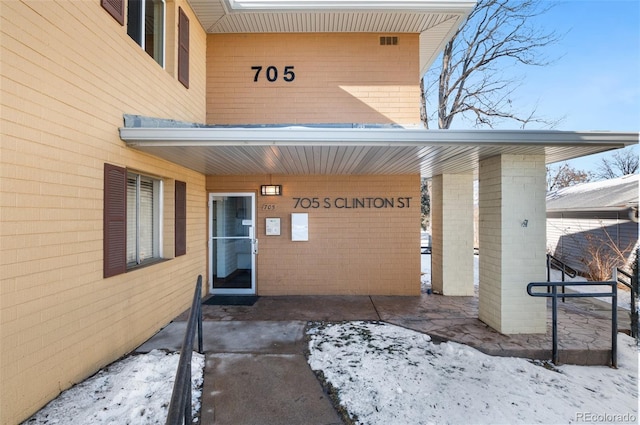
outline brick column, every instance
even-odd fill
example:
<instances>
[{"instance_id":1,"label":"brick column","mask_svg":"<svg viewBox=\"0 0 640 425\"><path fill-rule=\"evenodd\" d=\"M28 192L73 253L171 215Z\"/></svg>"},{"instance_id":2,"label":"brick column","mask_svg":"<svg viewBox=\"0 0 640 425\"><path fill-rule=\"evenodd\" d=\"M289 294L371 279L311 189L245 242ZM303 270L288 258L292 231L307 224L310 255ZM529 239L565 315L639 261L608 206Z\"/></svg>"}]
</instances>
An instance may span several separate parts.
<instances>
[{"instance_id":1,"label":"brick column","mask_svg":"<svg viewBox=\"0 0 640 425\"><path fill-rule=\"evenodd\" d=\"M526 287L529 282L545 280L546 232L546 178L545 157L541 155L502 155L480 161L479 181L479 319L503 334L546 333L546 303L544 298L533 298L527 294Z\"/></svg>"},{"instance_id":2,"label":"brick column","mask_svg":"<svg viewBox=\"0 0 640 425\"><path fill-rule=\"evenodd\" d=\"M434 176L432 182L431 210L432 224L432 290L443 295L469 296L474 294L473 255L473 174L448 174Z\"/></svg>"}]
</instances>

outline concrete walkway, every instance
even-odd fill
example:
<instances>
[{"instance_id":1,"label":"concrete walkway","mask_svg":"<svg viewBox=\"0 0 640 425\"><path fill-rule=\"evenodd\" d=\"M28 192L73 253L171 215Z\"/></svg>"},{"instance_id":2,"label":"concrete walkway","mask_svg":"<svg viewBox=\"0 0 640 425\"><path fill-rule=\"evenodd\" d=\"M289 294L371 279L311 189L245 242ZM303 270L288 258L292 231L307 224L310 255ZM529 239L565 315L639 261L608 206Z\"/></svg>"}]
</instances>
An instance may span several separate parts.
<instances>
[{"instance_id":1,"label":"concrete walkway","mask_svg":"<svg viewBox=\"0 0 640 425\"><path fill-rule=\"evenodd\" d=\"M343 423L308 364L304 355L304 321L207 321L203 322L203 347L206 359L200 423L226 425L250 424L279 425L326 425ZM179 351L186 328L186 321L174 321L148 342L138 348L137 352L147 352L153 349L162 348Z\"/></svg>"},{"instance_id":2,"label":"concrete walkway","mask_svg":"<svg viewBox=\"0 0 640 425\"><path fill-rule=\"evenodd\" d=\"M549 308L549 328L546 335L501 335L478 320L477 297L449 297L424 293L421 297L315 296L262 297L252 306L203 306L203 339L206 362L200 424L297 424L314 425L343 423L306 361L304 328L308 321L380 320L429 334L436 340L448 340L466 344L492 355L551 360L551 313ZM570 299L559 307L559 346L561 362L577 364L608 364L610 359L611 337L610 309ZM187 311L139 348L136 352L148 352L156 347L179 351L186 327ZM628 313L620 316L622 330L629 327Z\"/></svg>"}]
</instances>

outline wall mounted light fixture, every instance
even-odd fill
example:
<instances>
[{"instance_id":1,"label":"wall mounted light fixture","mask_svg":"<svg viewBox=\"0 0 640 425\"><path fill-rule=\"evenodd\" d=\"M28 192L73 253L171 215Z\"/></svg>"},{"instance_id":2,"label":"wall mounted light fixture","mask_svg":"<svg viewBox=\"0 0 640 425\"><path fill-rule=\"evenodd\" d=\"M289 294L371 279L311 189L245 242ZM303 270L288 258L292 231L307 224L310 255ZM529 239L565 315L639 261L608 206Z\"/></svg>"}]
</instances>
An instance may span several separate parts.
<instances>
[{"instance_id":1,"label":"wall mounted light fixture","mask_svg":"<svg viewBox=\"0 0 640 425\"><path fill-rule=\"evenodd\" d=\"M282 194L282 186L280 185L273 185L269 184L271 185L261 185L261 195L264 196L281 196Z\"/></svg>"}]
</instances>

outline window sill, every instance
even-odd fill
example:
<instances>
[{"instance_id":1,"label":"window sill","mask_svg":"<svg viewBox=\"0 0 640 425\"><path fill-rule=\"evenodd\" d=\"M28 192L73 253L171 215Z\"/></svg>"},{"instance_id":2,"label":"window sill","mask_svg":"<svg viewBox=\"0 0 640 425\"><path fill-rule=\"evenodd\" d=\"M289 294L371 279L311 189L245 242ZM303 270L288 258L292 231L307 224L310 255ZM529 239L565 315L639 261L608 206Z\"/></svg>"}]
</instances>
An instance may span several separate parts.
<instances>
[{"instance_id":1,"label":"window sill","mask_svg":"<svg viewBox=\"0 0 640 425\"><path fill-rule=\"evenodd\" d=\"M169 261L171 259L163 258L159 258L157 259L152 259L140 264L132 266L128 266L126 272L128 273L134 271L152 266L158 264Z\"/></svg>"}]
</instances>

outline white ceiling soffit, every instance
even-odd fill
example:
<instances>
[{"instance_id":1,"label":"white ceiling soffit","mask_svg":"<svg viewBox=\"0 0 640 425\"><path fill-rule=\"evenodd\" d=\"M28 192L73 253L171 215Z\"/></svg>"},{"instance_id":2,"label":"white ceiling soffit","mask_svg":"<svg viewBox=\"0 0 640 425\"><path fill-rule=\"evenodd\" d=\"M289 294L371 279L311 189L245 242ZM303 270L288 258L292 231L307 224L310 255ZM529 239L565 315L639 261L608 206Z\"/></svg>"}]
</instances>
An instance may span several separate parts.
<instances>
[{"instance_id":1,"label":"white ceiling soffit","mask_svg":"<svg viewBox=\"0 0 640 425\"><path fill-rule=\"evenodd\" d=\"M525 155L545 155L546 164L619 148L638 143L638 133L534 131L480 131L384 129L288 128L120 128L120 136L129 146L207 175L254 174L328 174L333 175L356 174L421 174L425 177L449 173L477 173L480 160L502 154Z\"/></svg>"},{"instance_id":2,"label":"white ceiling soffit","mask_svg":"<svg viewBox=\"0 0 640 425\"><path fill-rule=\"evenodd\" d=\"M475 5L475 0L400 0L396 1L362 0L341 1L330 0L188 0L206 33L290 33L313 32L357 32L380 33L407 33L420 34L420 60L421 74L425 72L440 51L447 40L459 27Z\"/></svg>"}]
</instances>

